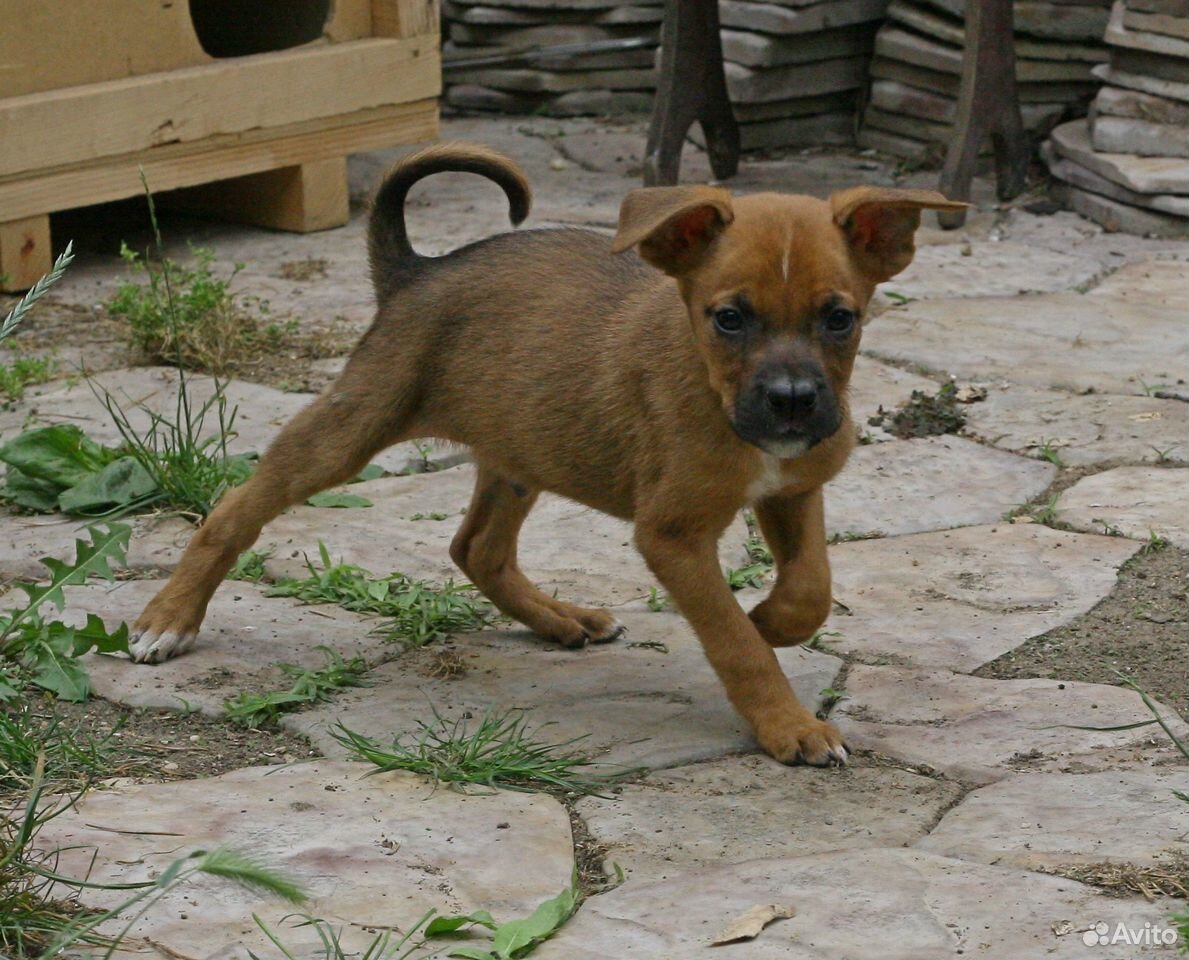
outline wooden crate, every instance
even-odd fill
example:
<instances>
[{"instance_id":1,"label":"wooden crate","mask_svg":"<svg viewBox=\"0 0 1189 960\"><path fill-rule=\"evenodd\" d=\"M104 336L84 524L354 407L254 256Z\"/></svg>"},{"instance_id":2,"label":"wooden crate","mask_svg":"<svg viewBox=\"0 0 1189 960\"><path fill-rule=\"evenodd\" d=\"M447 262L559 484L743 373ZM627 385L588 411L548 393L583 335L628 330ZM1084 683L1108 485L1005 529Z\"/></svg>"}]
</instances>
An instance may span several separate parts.
<instances>
[{"instance_id":1,"label":"wooden crate","mask_svg":"<svg viewBox=\"0 0 1189 960\"><path fill-rule=\"evenodd\" d=\"M49 213L142 193L141 170L152 192L208 185L184 194L187 206L232 220L303 232L341 225L348 219L346 156L350 153L436 138L441 75L438 0L91 0L0 0L0 221L0 271L8 291L28 288L51 264Z\"/></svg>"}]
</instances>

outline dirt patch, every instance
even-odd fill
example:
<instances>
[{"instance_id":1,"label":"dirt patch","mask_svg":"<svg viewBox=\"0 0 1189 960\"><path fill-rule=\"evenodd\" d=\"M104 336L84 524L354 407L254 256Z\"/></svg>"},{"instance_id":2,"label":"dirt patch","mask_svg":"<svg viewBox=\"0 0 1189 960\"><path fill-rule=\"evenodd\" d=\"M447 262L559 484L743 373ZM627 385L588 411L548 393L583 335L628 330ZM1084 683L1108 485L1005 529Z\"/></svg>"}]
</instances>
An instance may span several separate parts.
<instances>
[{"instance_id":1,"label":"dirt patch","mask_svg":"<svg viewBox=\"0 0 1189 960\"><path fill-rule=\"evenodd\" d=\"M1129 897L1138 894L1152 902L1159 897L1189 898L1189 858L1179 851L1170 851L1166 860L1156 864L1140 866L1134 864L1105 862L1061 866L1041 871L1062 876L1102 889L1106 895L1116 897Z\"/></svg>"},{"instance_id":2,"label":"dirt patch","mask_svg":"<svg viewBox=\"0 0 1189 960\"><path fill-rule=\"evenodd\" d=\"M868 425L882 427L900 439L956 433L965 425L966 419L957 398L957 388L953 382L944 383L935 395L930 396L922 391L914 390L907 401L897 411L889 412L880 407L875 415L868 419Z\"/></svg>"},{"instance_id":3,"label":"dirt patch","mask_svg":"<svg viewBox=\"0 0 1189 960\"><path fill-rule=\"evenodd\" d=\"M1170 547L1140 553L1122 567L1114 590L1090 611L1066 625L1033 639L974 672L976 676L1000 679L1046 678L1101 683L1120 684L1120 674L1132 679L1154 697L1184 715L1189 715L1189 552Z\"/></svg>"},{"instance_id":4,"label":"dirt patch","mask_svg":"<svg viewBox=\"0 0 1189 960\"><path fill-rule=\"evenodd\" d=\"M250 730L225 721L193 713L154 709L134 709L95 697L84 703L56 702L40 692L25 691L19 704L7 705L14 709L24 706L36 716L48 720L56 712L68 729L78 724L80 736L106 742L110 752L110 768L105 775L132 778L145 781L164 781L215 776L243 767L278 764L320 756L306 739L285 731Z\"/></svg>"},{"instance_id":5,"label":"dirt patch","mask_svg":"<svg viewBox=\"0 0 1189 960\"><path fill-rule=\"evenodd\" d=\"M30 314L16 336L5 343L9 349L0 350L0 362L8 361L15 354L58 358L58 376L74 375L84 362L88 372L97 372L147 362L143 356L131 349L128 324L107 314L103 308L89 308L42 301ZM314 392L321 389L330 378L312 367L313 361L347 355L361 334L358 327L345 320L332 319L315 325L306 323L296 330L286 328L274 344L230 365L228 371L232 377L289 391ZM286 318L269 317L267 322L286 327ZM5 303L16 299L0 297L0 311Z\"/></svg>"},{"instance_id":6,"label":"dirt patch","mask_svg":"<svg viewBox=\"0 0 1189 960\"><path fill-rule=\"evenodd\" d=\"M303 260L289 261L282 263L277 272L280 277L287 280L298 282L304 282L316 279L326 278L327 274L328 260L320 258L309 258Z\"/></svg>"}]
</instances>

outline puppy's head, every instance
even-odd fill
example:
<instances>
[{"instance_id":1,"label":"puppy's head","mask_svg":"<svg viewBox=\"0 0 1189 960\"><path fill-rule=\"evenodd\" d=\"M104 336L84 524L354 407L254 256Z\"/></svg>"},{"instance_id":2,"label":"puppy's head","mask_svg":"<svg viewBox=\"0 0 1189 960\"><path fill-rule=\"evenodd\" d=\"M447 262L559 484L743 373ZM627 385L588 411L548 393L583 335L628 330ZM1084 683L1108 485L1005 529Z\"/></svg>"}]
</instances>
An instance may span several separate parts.
<instances>
[{"instance_id":1,"label":"puppy's head","mask_svg":"<svg viewBox=\"0 0 1189 960\"><path fill-rule=\"evenodd\" d=\"M780 458L794 458L835 433L846 419L845 392L859 343L863 314L876 284L896 275L911 262L921 209L964 209L933 191L859 187L837 193L825 201L805 196L762 194L733 199L726 190L708 185L636 189L625 198L612 248L615 253L637 246L642 259L675 278L687 307L695 340L731 425L741 438Z\"/></svg>"}]
</instances>

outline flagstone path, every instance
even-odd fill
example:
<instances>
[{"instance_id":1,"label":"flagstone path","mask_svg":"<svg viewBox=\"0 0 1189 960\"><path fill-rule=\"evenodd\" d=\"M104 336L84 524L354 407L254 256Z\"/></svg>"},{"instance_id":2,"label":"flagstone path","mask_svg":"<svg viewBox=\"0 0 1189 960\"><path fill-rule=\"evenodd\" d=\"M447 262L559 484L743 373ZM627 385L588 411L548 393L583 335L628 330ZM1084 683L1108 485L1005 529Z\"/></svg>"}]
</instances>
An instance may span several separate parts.
<instances>
[{"instance_id":1,"label":"flagstone path","mask_svg":"<svg viewBox=\"0 0 1189 960\"><path fill-rule=\"evenodd\" d=\"M342 927L347 948L358 951L379 928L406 929L427 909L521 917L567 884L575 864L571 814L587 861L592 843L608 876L624 871L620 887L590 896L562 931L533 955L541 960L708 957L712 937L755 904L786 904L796 911L749 942L715 949L733 958L1084 958L1096 923L1167 926L1176 901L1106 897L1098 888L1058 875L1075 864L1160 864L1185 851L1189 771L1158 729L1080 730L1136 723L1151 717L1134 690L1071 679L995 680L971 675L981 666L1084 614L1111 592L1122 565L1160 539L1189 550L1189 244L1106 234L1070 213L1044 217L983 207L955 234L924 226L916 264L886 286L865 332L853 399L866 442L826 493L837 606L815 649L782 649L779 661L806 702L827 701L858 754L847 770L786 768L757 753L680 616L647 604L655 581L632 547L629 526L558 498L543 497L520 538L524 569L545 589L580 602L611 605L628 630L618 643L575 651L555 649L506 623L398 657L365 616L269 597L254 583L226 582L214 600L199 647L160 667L92 657L97 694L126 704L219 713L227 697L281 685L276 663L320 664L320 644L373 663L372 684L284 718L286 729L308 736L326 760L236 771L205 781L111 784L44 827L41 843L72 847L57 869L125 883L153 877L186 851L225 844L257 854L299 877L314 895L308 911ZM296 506L263 532L267 576L301 575L321 542L335 559L437 581L459 576L446 553L475 474L458 450L402 446L376 459L388 475L351 487L373 503L357 510ZM407 773L370 776L331 735L336 723L386 741L433 717L474 718L487 709L524 708L545 739L578 741L600 760L650 769L618 789L565 806L549 796L500 791L461 795ZM456 119L445 123L444 137L482 140L520 159L538 194L531 223L613 227L620 197L636 183L643 128L578 121ZM192 240L248 264L238 282L305 326L336 316L362 331L371 315L361 208L344 229L301 237L208 223L168 239L178 256ZM178 890L130 930L174 957L272 955L252 911L273 927L292 909L208 880ZM409 204L410 229L416 248L433 254L506 228L503 197L476 178L442 177L418 187ZM69 616L98 613L110 624L133 618L176 563L192 528L183 520L139 518L127 565L136 578L69 590ZM870 156L813 155L745 163L732 190L829 190L858 182L893 183L893 170ZM899 440L867 420L953 378L972 390L961 435ZM55 380L0 413L0 437L31 423L74 422L107 443L117 439L87 384ZM6 578L37 574L39 556L68 557L81 523L60 516L0 518L0 572ZM259 451L310 397L237 381L227 391L239 411L234 451ZM56 301L83 310L105 301L124 274L116 257L86 254L72 270ZM111 369L100 377L107 389L160 410L173 402L176 374L153 368ZM396 152L354 158L352 192L362 198ZM747 529L741 518L722 540L723 567L745 566ZM311 928L285 927L286 941L301 958L318 954ZM317 277L296 279L285 263L319 259ZM443 646L457 656L449 677L434 668ZM687 178L706 177L705 157L690 154Z\"/></svg>"}]
</instances>

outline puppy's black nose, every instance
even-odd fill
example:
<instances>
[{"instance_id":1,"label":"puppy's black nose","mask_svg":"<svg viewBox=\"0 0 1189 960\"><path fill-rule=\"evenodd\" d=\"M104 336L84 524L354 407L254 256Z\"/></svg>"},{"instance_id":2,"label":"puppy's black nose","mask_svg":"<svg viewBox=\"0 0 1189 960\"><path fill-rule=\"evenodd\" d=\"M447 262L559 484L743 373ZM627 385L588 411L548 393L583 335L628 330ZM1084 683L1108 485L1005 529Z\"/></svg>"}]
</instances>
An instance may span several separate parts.
<instances>
[{"instance_id":1,"label":"puppy's black nose","mask_svg":"<svg viewBox=\"0 0 1189 960\"><path fill-rule=\"evenodd\" d=\"M802 378L779 377L765 386L765 400L772 413L784 419L794 419L806 416L815 410L818 400L818 389L813 380Z\"/></svg>"}]
</instances>

